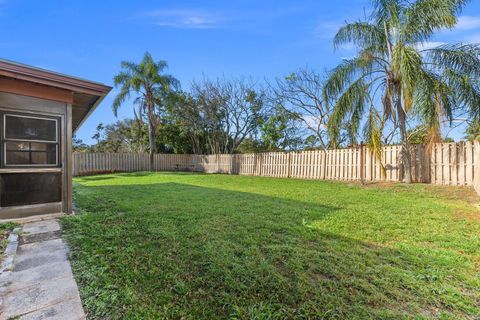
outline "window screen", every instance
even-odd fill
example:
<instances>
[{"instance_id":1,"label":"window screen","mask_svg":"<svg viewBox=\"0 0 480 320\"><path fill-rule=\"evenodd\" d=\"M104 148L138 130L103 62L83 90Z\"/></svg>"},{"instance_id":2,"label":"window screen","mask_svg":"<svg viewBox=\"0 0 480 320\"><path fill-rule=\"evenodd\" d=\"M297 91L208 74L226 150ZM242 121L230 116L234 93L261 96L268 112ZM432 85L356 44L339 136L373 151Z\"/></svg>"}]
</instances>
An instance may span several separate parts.
<instances>
[{"instance_id":1,"label":"window screen","mask_svg":"<svg viewBox=\"0 0 480 320\"><path fill-rule=\"evenodd\" d=\"M26 142L10 141L6 143L5 162L7 165L12 164L22 164L26 165L30 164L35 165L40 165L44 164L51 165L57 165L57 148L56 144L49 143L33 142Z\"/></svg>"},{"instance_id":2,"label":"window screen","mask_svg":"<svg viewBox=\"0 0 480 320\"><path fill-rule=\"evenodd\" d=\"M61 202L61 173L10 173L0 175L0 206L3 207L28 205L46 203L57 202Z\"/></svg>"},{"instance_id":3,"label":"window screen","mask_svg":"<svg viewBox=\"0 0 480 320\"><path fill-rule=\"evenodd\" d=\"M4 121L3 150L3 164L6 166L34 166L38 167L47 166L59 166L59 141L58 137L59 123L58 119L18 115L4 114Z\"/></svg>"},{"instance_id":4,"label":"window screen","mask_svg":"<svg viewBox=\"0 0 480 320\"><path fill-rule=\"evenodd\" d=\"M35 140L57 142L57 120L22 116L10 115L5 115L5 139L26 140Z\"/></svg>"}]
</instances>

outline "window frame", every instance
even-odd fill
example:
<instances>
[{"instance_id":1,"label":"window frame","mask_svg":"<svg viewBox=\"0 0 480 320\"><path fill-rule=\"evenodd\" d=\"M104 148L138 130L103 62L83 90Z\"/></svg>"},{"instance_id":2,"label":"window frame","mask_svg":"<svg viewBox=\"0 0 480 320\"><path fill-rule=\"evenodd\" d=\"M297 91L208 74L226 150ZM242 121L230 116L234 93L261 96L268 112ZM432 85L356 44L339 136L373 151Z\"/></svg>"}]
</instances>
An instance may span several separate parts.
<instances>
[{"instance_id":1,"label":"window frame","mask_svg":"<svg viewBox=\"0 0 480 320\"><path fill-rule=\"evenodd\" d=\"M61 148L60 136L61 118L59 117L49 117L44 115L26 114L22 114L11 112L0 112L4 116L1 118L2 122L3 130L1 130L1 167L6 168L61 168L60 158ZM55 164L7 164L7 142L41 143L54 144L56 149ZM55 141L51 140L27 139L6 138L7 116L13 117L43 120L55 122ZM28 153L32 153L31 149Z\"/></svg>"}]
</instances>

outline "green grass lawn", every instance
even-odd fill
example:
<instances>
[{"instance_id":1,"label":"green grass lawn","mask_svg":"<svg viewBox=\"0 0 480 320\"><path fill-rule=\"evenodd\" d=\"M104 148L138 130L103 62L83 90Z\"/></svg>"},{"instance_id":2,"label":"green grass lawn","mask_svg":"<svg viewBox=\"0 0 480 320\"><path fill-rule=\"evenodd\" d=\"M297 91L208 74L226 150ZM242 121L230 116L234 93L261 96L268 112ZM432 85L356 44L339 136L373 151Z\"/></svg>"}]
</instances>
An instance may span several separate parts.
<instances>
[{"instance_id":1,"label":"green grass lawn","mask_svg":"<svg viewBox=\"0 0 480 320\"><path fill-rule=\"evenodd\" d=\"M1 223L0 226L0 264L2 260L2 256L7 246L8 242L8 237L10 233L17 225L17 224L12 222L9 222L5 223Z\"/></svg>"},{"instance_id":2,"label":"green grass lawn","mask_svg":"<svg viewBox=\"0 0 480 320\"><path fill-rule=\"evenodd\" d=\"M367 187L344 183L236 176L171 173L139 173L96 176L75 179L75 200L82 214L62 219L65 235L72 248L71 256L74 273L79 285L82 299L89 318L128 319L279 319L296 318L300 319L431 318L451 319L480 317L480 210L471 202L455 195L469 192L454 188L442 189L424 185Z\"/></svg>"}]
</instances>

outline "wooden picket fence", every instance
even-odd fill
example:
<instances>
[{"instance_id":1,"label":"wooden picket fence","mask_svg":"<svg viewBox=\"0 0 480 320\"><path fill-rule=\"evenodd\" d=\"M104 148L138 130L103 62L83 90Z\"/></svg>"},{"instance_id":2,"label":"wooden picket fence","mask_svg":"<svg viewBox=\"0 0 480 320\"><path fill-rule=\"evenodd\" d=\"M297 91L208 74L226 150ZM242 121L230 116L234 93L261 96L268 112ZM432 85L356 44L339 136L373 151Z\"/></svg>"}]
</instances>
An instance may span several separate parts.
<instances>
[{"instance_id":1,"label":"wooden picket fence","mask_svg":"<svg viewBox=\"0 0 480 320\"><path fill-rule=\"evenodd\" d=\"M275 177L354 181L403 181L403 166L401 162L401 146L386 146L382 148L381 160L367 147L358 147L323 151L279 152L273 152L253 154L215 155L190 155L156 154L154 158L154 167L156 171L190 171L212 173L219 173ZM475 177L475 169L480 170L480 143L462 142L460 143L445 143L437 144L430 150L420 145L412 146L412 177L414 182L430 183L447 185L470 186L474 185ZM124 172L145 171L149 170L149 154L109 153L74 153L73 158L74 162L73 175L78 176L112 172Z\"/></svg>"}]
</instances>

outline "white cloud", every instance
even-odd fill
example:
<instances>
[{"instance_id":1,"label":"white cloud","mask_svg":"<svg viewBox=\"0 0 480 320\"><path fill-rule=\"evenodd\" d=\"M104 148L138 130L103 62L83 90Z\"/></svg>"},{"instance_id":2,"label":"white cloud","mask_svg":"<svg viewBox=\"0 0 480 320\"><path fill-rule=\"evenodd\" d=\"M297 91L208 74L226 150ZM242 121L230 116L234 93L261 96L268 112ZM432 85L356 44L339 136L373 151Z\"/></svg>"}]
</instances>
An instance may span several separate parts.
<instances>
[{"instance_id":1,"label":"white cloud","mask_svg":"<svg viewBox=\"0 0 480 320\"><path fill-rule=\"evenodd\" d=\"M190 29L232 28L247 28L262 32L263 26L268 26L275 21L283 20L299 11L299 9L292 7L279 9L273 8L267 11L263 10L239 9L232 10L218 9L184 8L161 8L147 12L142 12L133 16L134 19L149 19L149 22L157 25L163 27Z\"/></svg>"},{"instance_id":2,"label":"white cloud","mask_svg":"<svg viewBox=\"0 0 480 320\"><path fill-rule=\"evenodd\" d=\"M461 16L458 18L458 22L455 28L455 29L460 30L467 30L480 29L480 17L472 16Z\"/></svg>"},{"instance_id":3,"label":"white cloud","mask_svg":"<svg viewBox=\"0 0 480 320\"><path fill-rule=\"evenodd\" d=\"M217 27L221 19L215 14L202 11L192 10L159 10L148 13L147 16L154 18L156 20L155 24L164 27L169 27L191 29L204 29L213 28Z\"/></svg>"}]
</instances>

